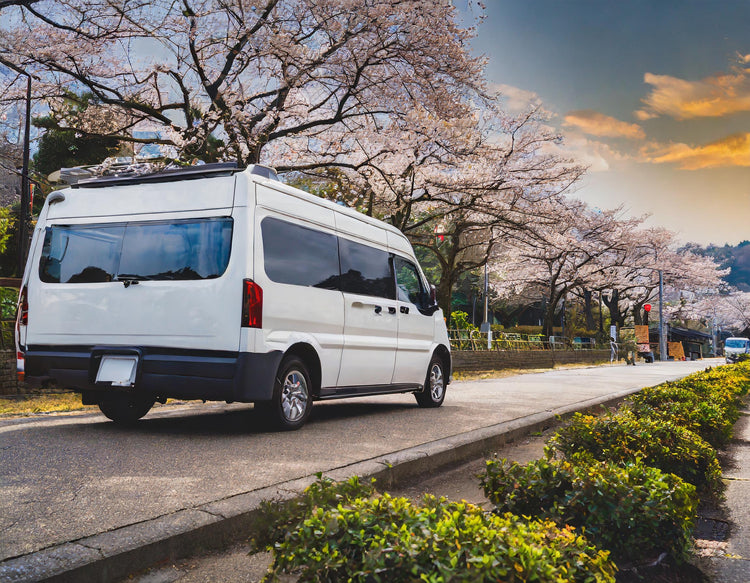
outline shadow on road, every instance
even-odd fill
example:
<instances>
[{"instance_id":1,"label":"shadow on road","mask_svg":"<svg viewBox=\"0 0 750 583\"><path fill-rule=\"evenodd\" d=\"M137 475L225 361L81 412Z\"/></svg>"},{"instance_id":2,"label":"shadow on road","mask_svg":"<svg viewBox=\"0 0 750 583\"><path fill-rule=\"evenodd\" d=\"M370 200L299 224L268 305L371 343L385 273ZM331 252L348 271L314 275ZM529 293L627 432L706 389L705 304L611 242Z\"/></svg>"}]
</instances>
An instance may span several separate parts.
<instances>
[{"instance_id":1,"label":"shadow on road","mask_svg":"<svg viewBox=\"0 0 750 583\"><path fill-rule=\"evenodd\" d=\"M120 426L100 416L93 417L90 423L68 426L68 430L76 432L89 431L100 432L110 437L114 434L133 435L174 435L237 436L248 434L276 433L269 421L258 411L248 405L219 410L203 409L199 406L170 411L166 408L155 411L134 424L127 426ZM337 402L315 403L310 419L300 431L304 432L306 428L315 427L320 428L321 424L345 421L359 421L363 423L368 419L384 415L390 416L405 412L414 412L418 407L415 403Z\"/></svg>"}]
</instances>

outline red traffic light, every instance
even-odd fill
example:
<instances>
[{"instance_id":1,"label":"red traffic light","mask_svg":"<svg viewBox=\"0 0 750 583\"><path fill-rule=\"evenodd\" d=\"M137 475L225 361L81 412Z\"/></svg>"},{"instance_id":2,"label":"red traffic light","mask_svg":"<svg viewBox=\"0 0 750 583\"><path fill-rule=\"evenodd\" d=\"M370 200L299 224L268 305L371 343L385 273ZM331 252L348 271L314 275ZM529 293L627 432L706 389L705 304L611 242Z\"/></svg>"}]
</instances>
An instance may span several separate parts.
<instances>
[{"instance_id":1,"label":"red traffic light","mask_svg":"<svg viewBox=\"0 0 750 583\"><path fill-rule=\"evenodd\" d=\"M643 307L646 313L650 312L652 307L651 304L645 304Z\"/></svg>"}]
</instances>

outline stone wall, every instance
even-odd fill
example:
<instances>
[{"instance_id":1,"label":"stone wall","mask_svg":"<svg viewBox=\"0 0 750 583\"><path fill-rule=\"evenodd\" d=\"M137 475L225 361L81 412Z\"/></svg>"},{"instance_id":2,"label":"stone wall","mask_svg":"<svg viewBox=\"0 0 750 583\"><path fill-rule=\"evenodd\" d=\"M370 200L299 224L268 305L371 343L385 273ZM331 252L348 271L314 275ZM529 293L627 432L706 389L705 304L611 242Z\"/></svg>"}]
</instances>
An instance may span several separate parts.
<instances>
[{"instance_id":1,"label":"stone wall","mask_svg":"<svg viewBox=\"0 0 750 583\"><path fill-rule=\"evenodd\" d=\"M453 367L455 371L476 372L506 369L547 368L552 368L557 365L587 363L594 364L608 362L610 357L610 350L539 350L501 351L452 351Z\"/></svg>"},{"instance_id":2,"label":"stone wall","mask_svg":"<svg viewBox=\"0 0 750 583\"><path fill-rule=\"evenodd\" d=\"M22 393L25 390L23 384L18 382L16 370L16 355L14 350L2 350L0 353L0 395L13 395Z\"/></svg>"}]
</instances>

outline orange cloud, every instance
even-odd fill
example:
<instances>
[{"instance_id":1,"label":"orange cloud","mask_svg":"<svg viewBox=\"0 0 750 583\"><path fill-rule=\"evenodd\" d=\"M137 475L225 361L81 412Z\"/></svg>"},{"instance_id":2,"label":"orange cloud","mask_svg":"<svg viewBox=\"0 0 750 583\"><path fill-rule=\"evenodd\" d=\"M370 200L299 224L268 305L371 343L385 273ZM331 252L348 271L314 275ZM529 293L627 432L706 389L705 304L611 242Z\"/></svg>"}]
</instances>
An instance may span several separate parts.
<instances>
[{"instance_id":1,"label":"orange cloud","mask_svg":"<svg viewBox=\"0 0 750 583\"><path fill-rule=\"evenodd\" d=\"M656 164L669 163L677 164L679 168L689 170L725 167L750 167L750 133L739 133L702 146L693 146L682 143L660 144L654 143L648 145L641 149L641 155L644 161Z\"/></svg>"},{"instance_id":2,"label":"orange cloud","mask_svg":"<svg viewBox=\"0 0 750 583\"><path fill-rule=\"evenodd\" d=\"M643 121L661 116L667 116L680 120L703 117L719 117L739 112L750 111L750 76L747 69L737 68L733 73L719 74L697 81L689 81L666 75L645 74L644 82L652 86L651 92L642 101L645 107L635 112L636 118ZM744 57L739 56L741 61Z\"/></svg>"},{"instance_id":3,"label":"orange cloud","mask_svg":"<svg viewBox=\"0 0 750 583\"><path fill-rule=\"evenodd\" d=\"M622 137L632 139L644 139L645 135L644 131L638 124L628 123L592 110L580 110L569 112L564 119L564 125L570 127L576 128L587 134L600 137Z\"/></svg>"}]
</instances>

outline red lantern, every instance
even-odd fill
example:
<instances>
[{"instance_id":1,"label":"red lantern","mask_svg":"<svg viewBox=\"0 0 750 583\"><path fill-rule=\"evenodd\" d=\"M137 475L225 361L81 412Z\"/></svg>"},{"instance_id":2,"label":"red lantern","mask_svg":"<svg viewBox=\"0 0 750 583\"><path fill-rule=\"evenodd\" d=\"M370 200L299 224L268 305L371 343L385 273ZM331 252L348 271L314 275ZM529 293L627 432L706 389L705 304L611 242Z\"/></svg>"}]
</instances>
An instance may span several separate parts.
<instances>
[{"instance_id":1,"label":"red lantern","mask_svg":"<svg viewBox=\"0 0 750 583\"><path fill-rule=\"evenodd\" d=\"M652 307L651 304L645 304L643 307L646 313L650 312Z\"/></svg>"}]
</instances>

